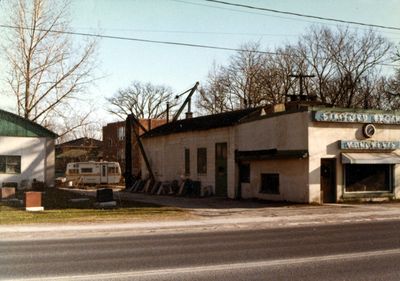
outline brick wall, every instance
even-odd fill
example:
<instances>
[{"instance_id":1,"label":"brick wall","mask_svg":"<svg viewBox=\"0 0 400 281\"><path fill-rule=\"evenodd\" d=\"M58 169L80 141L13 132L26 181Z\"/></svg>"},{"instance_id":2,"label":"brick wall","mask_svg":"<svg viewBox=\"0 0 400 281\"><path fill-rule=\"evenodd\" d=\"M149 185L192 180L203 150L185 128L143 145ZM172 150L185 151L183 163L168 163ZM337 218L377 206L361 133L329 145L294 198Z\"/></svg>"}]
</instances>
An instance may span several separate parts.
<instances>
[{"instance_id":1,"label":"brick wall","mask_svg":"<svg viewBox=\"0 0 400 281\"><path fill-rule=\"evenodd\" d=\"M103 156L104 161L112 161L119 162L121 166L122 174L125 170L125 121L110 123L103 127L103 143L104 147ZM132 132L132 170L134 175L137 175L139 173L141 165L140 158L140 151L138 146L136 143L135 135ZM140 122L142 126L148 130L155 128L166 123L166 120L160 119L141 119ZM139 135L144 133L142 129L137 126L133 127Z\"/></svg>"}]
</instances>

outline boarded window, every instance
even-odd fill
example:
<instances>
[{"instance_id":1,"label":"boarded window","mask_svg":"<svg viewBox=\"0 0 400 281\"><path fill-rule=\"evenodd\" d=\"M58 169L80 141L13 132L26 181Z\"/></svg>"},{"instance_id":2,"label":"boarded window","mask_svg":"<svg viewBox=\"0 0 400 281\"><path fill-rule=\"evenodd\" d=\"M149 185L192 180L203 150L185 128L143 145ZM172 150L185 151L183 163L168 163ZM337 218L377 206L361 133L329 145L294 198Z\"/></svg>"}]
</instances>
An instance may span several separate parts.
<instances>
[{"instance_id":1,"label":"boarded window","mask_svg":"<svg viewBox=\"0 0 400 281\"><path fill-rule=\"evenodd\" d=\"M240 164L239 169L240 178L240 182L245 183L250 183L250 164L248 163L242 164L244 163Z\"/></svg>"},{"instance_id":2,"label":"boarded window","mask_svg":"<svg viewBox=\"0 0 400 281\"><path fill-rule=\"evenodd\" d=\"M81 168L81 173L93 173L93 168Z\"/></svg>"},{"instance_id":3,"label":"boarded window","mask_svg":"<svg viewBox=\"0 0 400 281\"><path fill-rule=\"evenodd\" d=\"M185 152L184 158L185 156L185 173L186 175L190 175L190 149L186 148L184 154Z\"/></svg>"},{"instance_id":4,"label":"boarded window","mask_svg":"<svg viewBox=\"0 0 400 281\"><path fill-rule=\"evenodd\" d=\"M17 174L21 173L21 156L0 156L0 173Z\"/></svg>"},{"instance_id":5,"label":"boarded window","mask_svg":"<svg viewBox=\"0 0 400 281\"><path fill-rule=\"evenodd\" d=\"M207 149L205 148L198 148L197 151L197 170L198 174L206 174L207 172Z\"/></svg>"},{"instance_id":6,"label":"boarded window","mask_svg":"<svg viewBox=\"0 0 400 281\"><path fill-rule=\"evenodd\" d=\"M261 184L260 193L275 194L279 194L279 174L275 173L270 173L266 174L261 174Z\"/></svg>"}]
</instances>

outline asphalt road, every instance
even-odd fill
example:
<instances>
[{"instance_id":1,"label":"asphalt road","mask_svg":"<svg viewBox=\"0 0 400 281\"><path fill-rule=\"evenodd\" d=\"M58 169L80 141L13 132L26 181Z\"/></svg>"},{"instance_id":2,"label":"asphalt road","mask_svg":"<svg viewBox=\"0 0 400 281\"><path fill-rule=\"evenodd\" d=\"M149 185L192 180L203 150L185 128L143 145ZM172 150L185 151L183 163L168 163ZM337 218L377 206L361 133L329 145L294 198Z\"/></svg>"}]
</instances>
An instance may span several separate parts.
<instances>
[{"instance_id":1,"label":"asphalt road","mask_svg":"<svg viewBox=\"0 0 400 281\"><path fill-rule=\"evenodd\" d=\"M181 280L344 280L400 280L400 220L380 222L323 226L228 232L186 233L124 237L119 237L28 241L0 242L0 280Z\"/></svg>"}]
</instances>

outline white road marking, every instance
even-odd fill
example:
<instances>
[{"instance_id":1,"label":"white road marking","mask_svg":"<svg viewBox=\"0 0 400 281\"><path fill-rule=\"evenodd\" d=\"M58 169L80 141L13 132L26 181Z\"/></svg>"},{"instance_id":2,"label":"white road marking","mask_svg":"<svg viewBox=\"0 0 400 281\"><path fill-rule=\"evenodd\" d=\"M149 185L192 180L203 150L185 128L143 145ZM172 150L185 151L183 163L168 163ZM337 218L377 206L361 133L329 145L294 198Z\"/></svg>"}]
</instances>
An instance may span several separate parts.
<instances>
[{"instance_id":1,"label":"white road marking","mask_svg":"<svg viewBox=\"0 0 400 281\"><path fill-rule=\"evenodd\" d=\"M245 269L258 268L307 263L313 263L331 261L349 259L356 259L369 257L377 257L389 255L400 255L400 249L392 249L390 250L386 250L362 252L343 254L330 255L310 257L285 259L274 260L224 264L203 266L184 267L161 269L134 271L121 272L78 275L66 276L46 276L33 278L11 279L6 279L6 281L55 281L78 280L107 280L113 278L134 278L167 275L175 275L191 273L200 273L204 272L242 270Z\"/></svg>"}]
</instances>

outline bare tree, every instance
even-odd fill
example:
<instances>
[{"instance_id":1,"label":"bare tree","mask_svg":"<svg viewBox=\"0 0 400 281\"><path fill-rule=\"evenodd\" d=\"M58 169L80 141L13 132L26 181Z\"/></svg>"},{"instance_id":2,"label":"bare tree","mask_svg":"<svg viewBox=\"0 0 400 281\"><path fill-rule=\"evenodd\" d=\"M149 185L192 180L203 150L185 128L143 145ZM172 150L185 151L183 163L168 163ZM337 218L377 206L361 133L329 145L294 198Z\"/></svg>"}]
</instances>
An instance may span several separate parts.
<instances>
[{"instance_id":1,"label":"bare tree","mask_svg":"<svg viewBox=\"0 0 400 281\"><path fill-rule=\"evenodd\" d=\"M388 57L392 44L372 30L361 32L351 31L347 28L338 28L334 30L324 27L320 28L312 27L307 34L301 37L299 41L298 48L299 52L307 62L309 71L316 75L316 79L311 80L314 88L309 90L314 91L320 101L338 106L347 107L357 107L364 108L377 106L375 102L368 101L369 97L373 98L373 90L377 87L373 83L379 81L380 66Z\"/></svg>"},{"instance_id":2,"label":"bare tree","mask_svg":"<svg viewBox=\"0 0 400 281\"><path fill-rule=\"evenodd\" d=\"M387 86L385 90L386 93L395 98L400 96L400 50L400 46L398 46L394 54L393 59L394 62L397 63L397 67L393 76L388 79L387 84Z\"/></svg>"},{"instance_id":3,"label":"bare tree","mask_svg":"<svg viewBox=\"0 0 400 281\"><path fill-rule=\"evenodd\" d=\"M107 98L107 100L110 104L108 111L116 115L122 119L125 119L127 115L134 114L137 118L154 119L166 117L166 110L167 102L169 102L171 107L172 107L177 103L173 96L172 91L169 87L154 85L150 83L142 83L138 81L134 81L128 88L118 90L111 98Z\"/></svg>"},{"instance_id":4,"label":"bare tree","mask_svg":"<svg viewBox=\"0 0 400 281\"><path fill-rule=\"evenodd\" d=\"M207 114L214 114L235 110L235 105L231 95L230 89L229 78L223 67L217 66L214 62L212 70L208 73L208 78L204 86L199 89L200 96L196 99L197 104L201 111L205 112Z\"/></svg>"},{"instance_id":5,"label":"bare tree","mask_svg":"<svg viewBox=\"0 0 400 281\"><path fill-rule=\"evenodd\" d=\"M95 110L93 108L88 110L84 110L80 111L76 109L73 109L70 105L66 105L61 111L55 110L51 113L56 116L49 116L46 120L44 125L51 130L56 131L60 128L63 128L62 132L59 133L59 137L58 141L60 143L82 137L89 137L88 132L95 128L98 129L97 133L93 132L90 133L99 137L102 127L97 125L99 122L93 118ZM74 113L71 117L71 110Z\"/></svg>"},{"instance_id":6,"label":"bare tree","mask_svg":"<svg viewBox=\"0 0 400 281\"><path fill-rule=\"evenodd\" d=\"M278 48L274 55L269 55L269 59L267 62L266 71L264 75L262 76L265 87L267 104L276 104L288 101L288 95L295 94L298 89L299 85L295 79L290 77L294 74L307 73L304 57L300 56L298 49L290 45L288 45L282 48Z\"/></svg>"},{"instance_id":7,"label":"bare tree","mask_svg":"<svg viewBox=\"0 0 400 281\"><path fill-rule=\"evenodd\" d=\"M16 99L17 113L25 118L47 126L58 123L50 118L57 118L57 112L65 112L64 108L84 90L86 85L93 81L91 74L94 66L93 61L96 44L92 41L87 43L83 46L77 46L65 32L69 32L68 13L69 1L29 0L17 0L11 2L9 9L10 21L9 25L11 29L6 35L5 43L2 47L6 55L9 69L7 80L10 92ZM61 134L65 133L64 128L54 128Z\"/></svg>"},{"instance_id":8,"label":"bare tree","mask_svg":"<svg viewBox=\"0 0 400 281\"><path fill-rule=\"evenodd\" d=\"M288 100L288 95L298 94L300 85L295 79L291 78L292 74L312 74L316 77L304 81L302 86L305 93L313 96L319 101L336 106L366 108L376 108L392 106L396 103L394 98L390 96L390 102L385 102L385 98L389 99L389 95L378 95L377 91L382 88L383 79L380 64L386 61L393 45L371 29L362 33L352 32L347 28L330 29L323 27L312 27L305 35L301 36L297 44L288 44L271 52L262 51L259 44L247 44L242 47L245 51L240 51L231 57L227 65L215 68L209 75L197 104L208 113L213 113L242 108L259 106L284 102ZM392 79L394 86L396 79Z\"/></svg>"},{"instance_id":9,"label":"bare tree","mask_svg":"<svg viewBox=\"0 0 400 281\"><path fill-rule=\"evenodd\" d=\"M258 43L253 43L244 45L240 48L245 50L243 51L239 51L235 56L231 57L230 63L225 69L228 80L227 82L232 96L236 101L237 107L242 108L248 108L260 105L265 103L265 97L264 90L265 88L262 82L262 77L265 73L265 68L267 56L264 53L260 52L260 47Z\"/></svg>"},{"instance_id":10,"label":"bare tree","mask_svg":"<svg viewBox=\"0 0 400 281\"><path fill-rule=\"evenodd\" d=\"M260 47L258 43L249 43L241 46L241 50L231 57L227 66L217 66L214 64L213 68L209 73L207 81L200 91L200 97L197 101L198 106L207 113L216 113L238 109L254 107L268 103L265 85L265 80L267 73L266 68L268 56L264 52L260 51Z\"/></svg>"}]
</instances>

